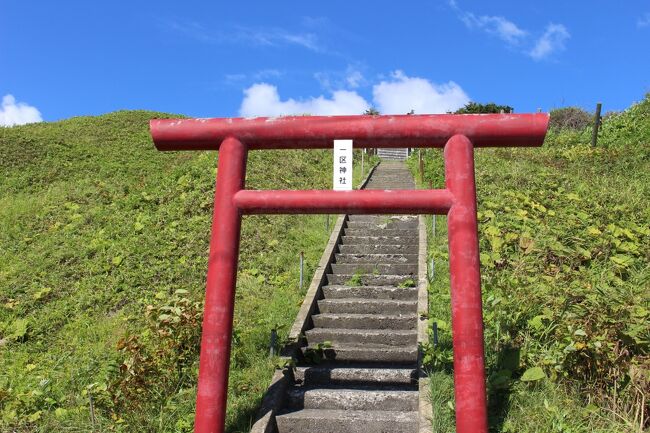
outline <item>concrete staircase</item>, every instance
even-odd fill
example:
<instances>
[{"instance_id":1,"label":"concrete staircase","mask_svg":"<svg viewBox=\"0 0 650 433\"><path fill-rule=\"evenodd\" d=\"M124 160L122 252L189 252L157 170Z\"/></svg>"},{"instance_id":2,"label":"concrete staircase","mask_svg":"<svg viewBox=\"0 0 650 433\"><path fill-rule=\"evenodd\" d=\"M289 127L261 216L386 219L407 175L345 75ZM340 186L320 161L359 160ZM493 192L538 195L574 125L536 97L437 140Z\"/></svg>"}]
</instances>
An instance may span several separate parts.
<instances>
[{"instance_id":1,"label":"concrete staircase","mask_svg":"<svg viewBox=\"0 0 650 433\"><path fill-rule=\"evenodd\" d=\"M419 431L418 350L418 217L412 216L352 215L348 219L339 243L317 306L311 317L312 328L305 331L306 344L301 347L301 356L294 374L295 378L287 387L283 407L276 412L277 433L415 433ZM384 161L377 168L365 188L372 189L412 189L416 186L405 164L397 161Z\"/></svg>"},{"instance_id":2,"label":"concrete staircase","mask_svg":"<svg viewBox=\"0 0 650 433\"><path fill-rule=\"evenodd\" d=\"M408 158L409 154L408 152L409 148L379 148L377 154L381 159L386 160L395 160L402 161Z\"/></svg>"}]
</instances>

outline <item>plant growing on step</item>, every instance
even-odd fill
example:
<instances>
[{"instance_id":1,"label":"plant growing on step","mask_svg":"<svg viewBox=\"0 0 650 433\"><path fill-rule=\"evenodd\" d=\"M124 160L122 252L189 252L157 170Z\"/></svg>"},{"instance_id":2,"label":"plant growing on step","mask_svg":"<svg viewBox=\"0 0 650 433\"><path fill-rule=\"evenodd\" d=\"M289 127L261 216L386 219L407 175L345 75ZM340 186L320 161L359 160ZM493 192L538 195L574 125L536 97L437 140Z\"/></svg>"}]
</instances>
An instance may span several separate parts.
<instances>
[{"instance_id":1,"label":"plant growing on step","mask_svg":"<svg viewBox=\"0 0 650 433\"><path fill-rule=\"evenodd\" d=\"M289 383L294 384L297 382L295 377L296 361L292 358L281 358L281 362L275 363L275 370L282 370L283 375Z\"/></svg>"},{"instance_id":2,"label":"plant growing on step","mask_svg":"<svg viewBox=\"0 0 650 433\"><path fill-rule=\"evenodd\" d=\"M411 278L407 278L398 285L398 287L403 288L409 288L414 287L416 286L416 282Z\"/></svg>"},{"instance_id":3,"label":"plant growing on step","mask_svg":"<svg viewBox=\"0 0 650 433\"><path fill-rule=\"evenodd\" d=\"M347 282L347 285L352 286L359 286L363 285L363 283L362 279L363 273L359 270L357 270L353 275Z\"/></svg>"},{"instance_id":4,"label":"plant growing on step","mask_svg":"<svg viewBox=\"0 0 650 433\"><path fill-rule=\"evenodd\" d=\"M331 341L323 341L325 342L320 342L313 346L306 349L304 353L304 356L307 361L314 364L318 364L322 362L325 358L325 350L332 347Z\"/></svg>"}]
</instances>

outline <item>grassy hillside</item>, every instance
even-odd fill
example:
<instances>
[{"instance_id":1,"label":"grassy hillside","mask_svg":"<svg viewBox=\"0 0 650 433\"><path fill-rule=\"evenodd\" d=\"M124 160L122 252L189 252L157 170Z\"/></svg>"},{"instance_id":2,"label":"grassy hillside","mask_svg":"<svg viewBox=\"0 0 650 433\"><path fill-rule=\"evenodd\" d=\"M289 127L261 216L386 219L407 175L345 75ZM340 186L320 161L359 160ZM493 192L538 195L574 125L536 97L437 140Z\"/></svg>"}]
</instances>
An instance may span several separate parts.
<instances>
[{"instance_id":1,"label":"grassy hillside","mask_svg":"<svg viewBox=\"0 0 650 433\"><path fill-rule=\"evenodd\" d=\"M198 361L198 346L217 153L160 153L155 150L148 135L148 119L167 115L150 112L118 112L112 114L10 128L0 128L0 342L0 431L15 431L191 431ZM270 330L277 328L281 338L286 335L304 295L298 288L298 254L305 251L307 277L315 267L327 239L324 216L260 216L245 218L237 296L228 421L229 431L246 431L257 402L270 380L275 360L267 358ZM268 151L250 153L247 184L252 188L330 188L331 152Z\"/></svg>"},{"instance_id":2,"label":"grassy hillside","mask_svg":"<svg viewBox=\"0 0 650 433\"><path fill-rule=\"evenodd\" d=\"M147 121L164 113L120 112L102 116L0 129L0 431L40 432L135 431L166 432L191 431L198 360L198 346L216 161L216 153L158 153L149 140ZM542 149L478 150L477 170L492 430L507 432L562 431L639 431L643 395L648 395L649 285L650 241L648 199L650 181L649 114L649 100L606 120L600 142L608 148L589 149L590 130L553 132ZM246 431L276 361L267 357L270 330L276 327L284 337L303 297L298 287L298 253L305 250L308 276L312 272L327 238L324 216L263 216L245 218L237 297L228 418L228 431ZM441 346L426 348L433 379L439 431L452 431L453 417L444 218L438 218L438 239L431 244L438 277L432 286L431 319L440 323ZM254 188L329 188L330 152L251 152L247 184ZM439 151L426 152L426 177L440 186L443 176Z\"/></svg>"},{"instance_id":3,"label":"grassy hillside","mask_svg":"<svg viewBox=\"0 0 650 433\"><path fill-rule=\"evenodd\" d=\"M497 432L641 432L648 427L650 382L650 96L624 112L607 118L602 128L598 149L589 148L591 131L551 131L542 149L480 149L476 151L476 174L479 209L479 223L491 430ZM427 361L432 373L434 407L442 407L433 423L440 432L453 432L453 392L446 229L445 218L437 218L438 235L429 248L436 263L435 279L431 286L431 322L436 321L442 333L439 347L427 346ZM425 179L443 188L441 151L425 151ZM412 160L412 169L417 170L417 160Z\"/></svg>"}]
</instances>

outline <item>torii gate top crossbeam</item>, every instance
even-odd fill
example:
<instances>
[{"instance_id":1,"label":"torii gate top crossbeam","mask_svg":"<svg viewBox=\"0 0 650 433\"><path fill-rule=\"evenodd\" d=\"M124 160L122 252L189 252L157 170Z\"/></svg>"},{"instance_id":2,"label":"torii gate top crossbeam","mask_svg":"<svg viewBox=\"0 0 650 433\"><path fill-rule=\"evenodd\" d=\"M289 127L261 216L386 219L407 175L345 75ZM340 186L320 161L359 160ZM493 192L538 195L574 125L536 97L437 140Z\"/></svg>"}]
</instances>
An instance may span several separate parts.
<instances>
[{"instance_id":1,"label":"torii gate top crossbeam","mask_svg":"<svg viewBox=\"0 0 650 433\"><path fill-rule=\"evenodd\" d=\"M529 147L542 145L549 121L549 114L533 114L418 115L372 116L301 116L246 118L168 119L153 119L150 124L151 133L157 149L162 151L183 150L217 150L225 138L234 137L245 143L248 149L283 149L332 148L332 139L352 139L356 148L399 147L443 147L453 135L463 135L470 139L474 147Z\"/></svg>"}]
</instances>

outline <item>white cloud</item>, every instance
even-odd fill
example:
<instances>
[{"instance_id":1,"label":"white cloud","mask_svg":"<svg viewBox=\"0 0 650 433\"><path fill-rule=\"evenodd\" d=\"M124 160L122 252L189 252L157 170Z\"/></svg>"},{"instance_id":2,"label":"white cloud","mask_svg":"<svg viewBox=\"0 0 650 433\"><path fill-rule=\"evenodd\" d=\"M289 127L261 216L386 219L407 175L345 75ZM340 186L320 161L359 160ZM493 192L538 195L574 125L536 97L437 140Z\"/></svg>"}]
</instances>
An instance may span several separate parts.
<instances>
[{"instance_id":1,"label":"white cloud","mask_svg":"<svg viewBox=\"0 0 650 433\"><path fill-rule=\"evenodd\" d=\"M316 34L309 32L295 32L280 28L257 28L242 26L233 26L226 30L213 30L196 21L161 20L160 25L166 28L207 44L240 44L265 47L296 46L317 52L326 51L321 45Z\"/></svg>"},{"instance_id":2,"label":"white cloud","mask_svg":"<svg viewBox=\"0 0 650 433\"><path fill-rule=\"evenodd\" d=\"M565 41L570 38L570 34L564 25L551 23L546 28L545 32L537 41L532 49L528 53L534 60L541 60L548 57L555 52L565 50Z\"/></svg>"},{"instance_id":3,"label":"white cloud","mask_svg":"<svg viewBox=\"0 0 650 433\"><path fill-rule=\"evenodd\" d=\"M418 114L429 114L444 113L458 109L470 101L468 96L459 85L452 81L442 84L435 84L424 78L406 76L403 72L398 70L393 73L390 81L383 81L373 86L373 98L379 111L383 114L405 114L413 110Z\"/></svg>"},{"instance_id":4,"label":"white cloud","mask_svg":"<svg viewBox=\"0 0 650 433\"><path fill-rule=\"evenodd\" d=\"M277 87L266 83L258 83L244 90L244 98L239 110L240 115L246 117L292 115L308 114L317 115L332 115L361 114L370 107L367 101L356 92L341 90L332 92L331 99L323 96L314 97L304 100L295 100L291 98L284 101L280 99Z\"/></svg>"},{"instance_id":5,"label":"white cloud","mask_svg":"<svg viewBox=\"0 0 650 433\"><path fill-rule=\"evenodd\" d=\"M517 45L527 36L527 32L518 27L515 23L501 16L489 16L485 15L481 16L477 16L472 13L462 13L460 17L467 27L472 28L478 28L486 32L497 36L504 41L512 45Z\"/></svg>"},{"instance_id":6,"label":"white cloud","mask_svg":"<svg viewBox=\"0 0 650 433\"><path fill-rule=\"evenodd\" d=\"M347 83L350 88L356 88L358 87L365 81L363 76L361 72L357 70L348 68L348 74L347 72L346 81Z\"/></svg>"},{"instance_id":7,"label":"white cloud","mask_svg":"<svg viewBox=\"0 0 650 433\"><path fill-rule=\"evenodd\" d=\"M348 65L345 70L325 71L321 71L314 73L314 77L320 84L322 88L328 91L331 91L335 89L355 89L367 85L367 81L365 78L358 65Z\"/></svg>"},{"instance_id":8,"label":"white cloud","mask_svg":"<svg viewBox=\"0 0 650 433\"><path fill-rule=\"evenodd\" d=\"M374 106L383 114L405 114L413 110L418 114L427 114L444 113L458 109L471 100L459 85L452 81L440 85L423 78L407 76L399 70L392 73L389 79L384 79L372 87ZM281 100L277 87L266 83L257 83L244 90L244 97L239 110L240 115L246 117L310 114L315 115L334 115L361 114L372 105L356 91L346 90L337 90L332 92L330 97L321 96L298 100L291 99ZM352 74L353 81L364 78Z\"/></svg>"},{"instance_id":9,"label":"white cloud","mask_svg":"<svg viewBox=\"0 0 650 433\"><path fill-rule=\"evenodd\" d=\"M637 27L641 28L644 27L650 26L650 12L646 12L644 15L637 20Z\"/></svg>"},{"instance_id":10,"label":"white cloud","mask_svg":"<svg viewBox=\"0 0 650 433\"><path fill-rule=\"evenodd\" d=\"M240 27L238 32L235 36L244 41L249 41L255 45L269 46L290 45L296 45L314 51L321 51L316 35L312 33L292 33L280 28L266 29L257 29Z\"/></svg>"},{"instance_id":11,"label":"white cloud","mask_svg":"<svg viewBox=\"0 0 650 433\"><path fill-rule=\"evenodd\" d=\"M498 37L510 46L518 47L523 52L535 60L541 60L548 57L553 53L565 49L565 41L571 36L564 25L551 23L547 26L543 35L531 46L530 33L526 30L521 28L511 21L502 16L498 16L482 15L478 16L471 12L461 9L456 0L448 0L449 7L455 11L459 19L464 23L467 28L473 29L475 28ZM646 14L646 19L648 20L647 24L650 25L650 14ZM642 20L638 20L637 26L642 26Z\"/></svg>"},{"instance_id":12,"label":"white cloud","mask_svg":"<svg viewBox=\"0 0 650 433\"><path fill-rule=\"evenodd\" d=\"M3 96L0 112L0 126L4 126L21 125L29 123L41 122L42 118L38 109L25 103L21 102L16 103L14 96L10 94Z\"/></svg>"},{"instance_id":13,"label":"white cloud","mask_svg":"<svg viewBox=\"0 0 650 433\"><path fill-rule=\"evenodd\" d=\"M527 36L528 32L520 28L513 22L502 16L496 16L482 15L478 16L471 12L465 11L460 8L455 0L449 0L448 3L452 9L456 12L460 20L469 28L477 28L491 34L495 35L509 44L513 45L517 45Z\"/></svg>"}]
</instances>

